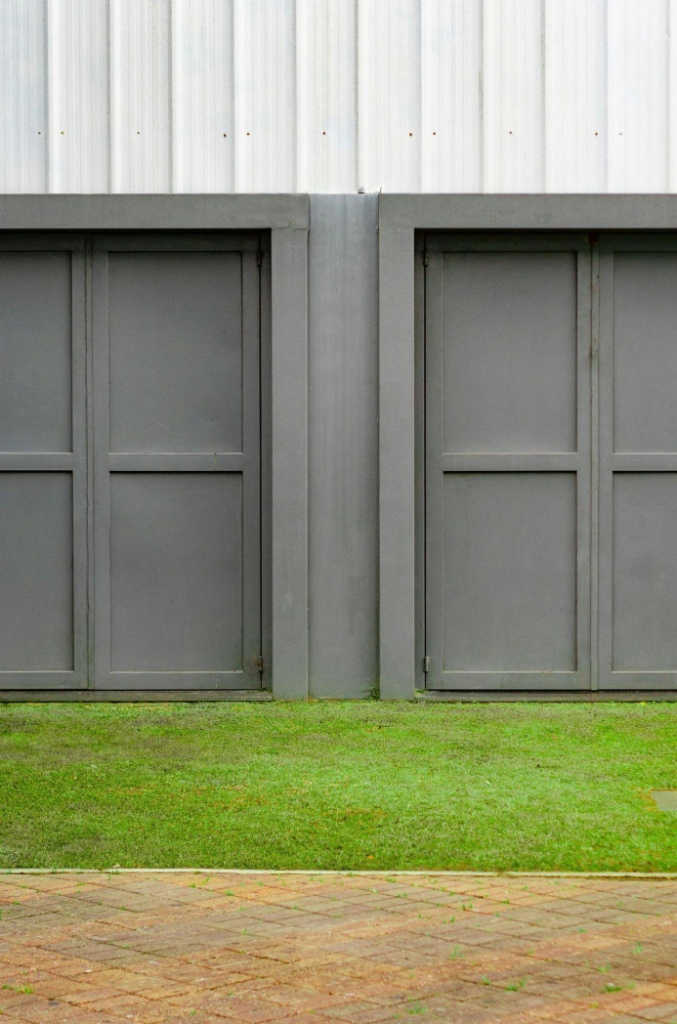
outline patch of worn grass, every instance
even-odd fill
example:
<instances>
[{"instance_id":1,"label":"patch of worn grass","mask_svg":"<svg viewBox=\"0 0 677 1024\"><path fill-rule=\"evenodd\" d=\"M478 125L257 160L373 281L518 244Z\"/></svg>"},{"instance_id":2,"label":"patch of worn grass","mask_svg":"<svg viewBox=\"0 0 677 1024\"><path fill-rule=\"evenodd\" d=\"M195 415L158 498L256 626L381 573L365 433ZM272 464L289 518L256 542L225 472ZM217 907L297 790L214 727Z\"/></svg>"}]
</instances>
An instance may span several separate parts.
<instances>
[{"instance_id":1,"label":"patch of worn grass","mask_svg":"<svg viewBox=\"0 0 677 1024\"><path fill-rule=\"evenodd\" d=\"M0 705L0 867L207 867L336 869L677 870L677 816L658 812L647 798L648 790L677 788L675 740L677 704L520 704L424 706L369 702L246 705Z\"/></svg>"}]
</instances>

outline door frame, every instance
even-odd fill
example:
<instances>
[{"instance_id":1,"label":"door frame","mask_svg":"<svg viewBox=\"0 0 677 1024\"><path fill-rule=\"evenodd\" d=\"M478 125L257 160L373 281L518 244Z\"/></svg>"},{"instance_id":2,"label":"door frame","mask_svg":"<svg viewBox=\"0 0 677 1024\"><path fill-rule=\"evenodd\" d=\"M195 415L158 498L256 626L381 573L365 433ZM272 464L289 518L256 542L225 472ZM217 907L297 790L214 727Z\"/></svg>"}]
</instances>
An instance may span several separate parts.
<instances>
[{"instance_id":1,"label":"door frame","mask_svg":"<svg viewBox=\"0 0 677 1024\"><path fill-rule=\"evenodd\" d=\"M416 453L418 558L417 569L417 661L421 691L481 691L498 694L517 690L532 694L553 691L589 692L594 687L591 670L591 502L592 466L596 449L591 434L591 387L596 369L591 358L593 325L596 318L593 309L593 252L596 247L585 232L515 232L457 233L421 233L417 238L417 262L423 269L423 293L417 292L416 348L418 400ZM434 370L428 381L428 368L436 350L435 323L440 318L435 298L441 299L443 262L446 255L468 253L533 254L558 253L575 257L575 305L573 318L575 333L575 444L572 450L443 455L434 448L435 418L442 413L442 396L435 391L440 379ZM431 501L434 505L440 457L447 463L445 472L478 474L528 472L571 475L575 480L575 667L567 670L450 670L443 667L443 608L431 596L441 585L438 542L429 547L429 538L441 524L429 510Z\"/></svg>"},{"instance_id":2,"label":"door frame","mask_svg":"<svg viewBox=\"0 0 677 1024\"><path fill-rule=\"evenodd\" d=\"M279 699L305 699L308 695L308 490L307 486L308 440L308 259L309 197L305 195L20 195L0 195L0 233L91 232L204 232L261 231L270 233L270 258L263 261L261 280L262 365L269 364L270 394L270 412L263 411L263 436L269 435L270 445L263 444L263 475L271 480L270 493L271 518L268 551L264 542L262 565L264 603L269 598L272 627L270 664L265 665L263 683ZM147 691L72 691L70 699L149 699ZM69 690L57 691L11 691L11 700L68 699ZM214 699L214 691L154 691L153 698ZM251 691L227 691L222 697L251 697Z\"/></svg>"},{"instance_id":3,"label":"door frame","mask_svg":"<svg viewBox=\"0 0 677 1024\"><path fill-rule=\"evenodd\" d=\"M505 231L574 232L621 231L664 232L677 231L677 196L661 195L390 195L379 196L379 375L379 432L380 690L382 698L411 700L422 687L422 669L417 663L417 632L422 614L416 596L420 574L421 528L417 521L416 479L417 395L421 387L420 356L417 364L417 294L422 295L422 268L416 256L417 233L428 231L499 232ZM613 699L617 691L607 690L592 694L572 693L575 699L595 697ZM560 700L570 695L562 691L551 696ZM662 691L656 695L664 698L675 691ZM459 691L452 695L457 699L464 695ZM477 693L466 695L477 700ZM497 699L494 692L486 698Z\"/></svg>"}]
</instances>

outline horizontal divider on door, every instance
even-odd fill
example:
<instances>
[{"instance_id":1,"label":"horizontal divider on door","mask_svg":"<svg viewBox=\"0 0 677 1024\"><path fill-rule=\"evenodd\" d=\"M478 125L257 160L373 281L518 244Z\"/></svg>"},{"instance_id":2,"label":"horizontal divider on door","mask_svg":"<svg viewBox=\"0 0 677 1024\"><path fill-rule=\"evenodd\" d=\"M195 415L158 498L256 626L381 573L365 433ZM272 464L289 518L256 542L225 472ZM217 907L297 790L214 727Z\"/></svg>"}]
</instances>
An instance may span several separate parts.
<instances>
[{"instance_id":1,"label":"horizontal divider on door","mask_svg":"<svg viewBox=\"0 0 677 1024\"><path fill-rule=\"evenodd\" d=\"M242 453L111 453L108 457L108 467L111 472L242 472L247 466L247 457Z\"/></svg>"}]
</instances>

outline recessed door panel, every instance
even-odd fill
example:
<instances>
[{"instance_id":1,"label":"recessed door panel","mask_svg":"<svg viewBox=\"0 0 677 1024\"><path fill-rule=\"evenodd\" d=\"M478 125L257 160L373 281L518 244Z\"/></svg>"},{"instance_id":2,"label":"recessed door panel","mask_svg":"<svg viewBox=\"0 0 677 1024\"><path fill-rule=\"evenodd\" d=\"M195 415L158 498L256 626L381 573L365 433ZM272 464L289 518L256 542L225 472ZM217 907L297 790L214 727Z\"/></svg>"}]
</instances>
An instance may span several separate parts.
<instances>
[{"instance_id":1,"label":"recessed door panel","mask_svg":"<svg viewBox=\"0 0 677 1024\"><path fill-rule=\"evenodd\" d=\"M476 237L428 236L426 243L425 302L425 616L423 646L428 689L487 690L583 689L590 686L590 340L591 312L589 244L583 237Z\"/></svg>"},{"instance_id":2,"label":"recessed door panel","mask_svg":"<svg viewBox=\"0 0 677 1024\"><path fill-rule=\"evenodd\" d=\"M615 690L677 690L677 403L674 396L677 371L677 241L673 235L607 236L600 239L600 525L599 688Z\"/></svg>"},{"instance_id":3,"label":"recessed door panel","mask_svg":"<svg viewBox=\"0 0 677 1024\"><path fill-rule=\"evenodd\" d=\"M236 473L116 473L111 475L111 667L113 672L241 672L243 661L242 585L243 577L243 511L242 474Z\"/></svg>"},{"instance_id":4,"label":"recessed door panel","mask_svg":"<svg viewBox=\"0 0 677 1024\"><path fill-rule=\"evenodd\" d=\"M47 672L70 673L74 672L73 545L73 486L71 472L12 472L0 472L0 673L10 672L41 673Z\"/></svg>"},{"instance_id":5,"label":"recessed door panel","mask_svg":"<svg viewBox=\"0 0 677 1024\"><path fill-rule=\"evenodd\" d=\"M87 522L85 281L84 238L80 236L3 235L0 241L0 690L79 689L87 684Z\"/></svg>"},{"instance_id":6,"label":"recessed door panel","mask_svg":"<svg viewBox=\"0 0 677 1024\"><path fill-rule=\"evenodd\" d=\"M575 451L577 442L576 399L577 328L576 319L576 254L569 252L476 252L444 254L444 450L450 452L486 452Z\"/></svg>"},{"instance_id":7,"label":"recessed door panel","mask_svg":"<svg viewBox=\"0 0 677 1024\"><path fill-rule=\"evenodd\" d=\"M614 475L612 541L614 556L613 569L612 672L677 672L677 472L650 473L619 472Z\"/></svg>"},{"instance_id":8,"label":"recessed door panel","mask_svg":"<svg viewBox=\"0 0 677 1024\"><path fill-rule=\"evenodd\" d=\"M111 252L108 259L109 340L110 348L110 451L123 452L242 452L243 325L242 320L242 254L233 252Z\"/></svg>"},{"instance_id":9,"label":"recessed door panel","mask_svg":"<svg viewBox=\"0 0 677 1024\"><path fill-rule=\"evenodd\" d=\"M577 666L576 609L576 473L477 472L444 474L444 673L466 673L576 672Z\"/></svg>"},{"instance_id":10,"label":"recessed door panel","mask_svg":"<svg viewBox=\"0 0 677 1024\"><path fill-rule=\"evenodd\" d=\"M0 450L7 452L70 452L72 448L72 337L71 254L67 252L35 252L0 252L0 424Z\"/></svg>"},{"instance_id":11,"label":"recessed door panel","mask_svg":"<svg viewBox=\"0 0 677 1024\"><path fill-rule=\"evenodd\" d=\"M256 237L111 237L94 240L94 409L96 666L95 686L106 689L234 689L260 687L261 617L260 382L259 279Z\"/></svg>"}]
</instances>

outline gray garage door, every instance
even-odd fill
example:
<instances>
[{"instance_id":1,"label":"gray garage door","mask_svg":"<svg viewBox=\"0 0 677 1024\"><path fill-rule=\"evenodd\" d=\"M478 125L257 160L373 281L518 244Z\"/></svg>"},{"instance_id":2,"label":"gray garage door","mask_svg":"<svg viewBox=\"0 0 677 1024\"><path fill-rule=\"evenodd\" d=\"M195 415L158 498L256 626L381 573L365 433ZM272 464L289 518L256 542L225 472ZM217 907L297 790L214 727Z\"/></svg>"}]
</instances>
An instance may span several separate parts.
<instances>
[{"instance_id":1,"label":"gray garage door","mask_svg":"<svg viewBox=\"0 0 677 1024\"><path fill-rule=\"evenodd\" d=\"M428 236L425 242L425 428L422 495L425 557L423 647L428 663L426 684L430 689L501 690L677 689L677 245L673 237L505 236L501 237Z\"/></svg>"},{"instance_id":2,"label":"gray garage door","mask_svg":"<svg viewBox=\"0 0 677 1024\"><path fill-rule=\"evenodd\" d=\"M96 687L119 690L244 688L260 686L261 614L260 276L257 237L124 236L5 240L0 257L0 663L1 687L25 689Z\"/></svg>"},{"instance_id":3,"label":"gray garage door","mask_svg":"<svg viewBox=\"0 0 677 1024\"><path fill-rule=\"evenodd\" d=\"M677 244L674 237L601 238L600 246L600 543L599 686L608 689L677 689Z\"/></svg>"}]
</instances>

